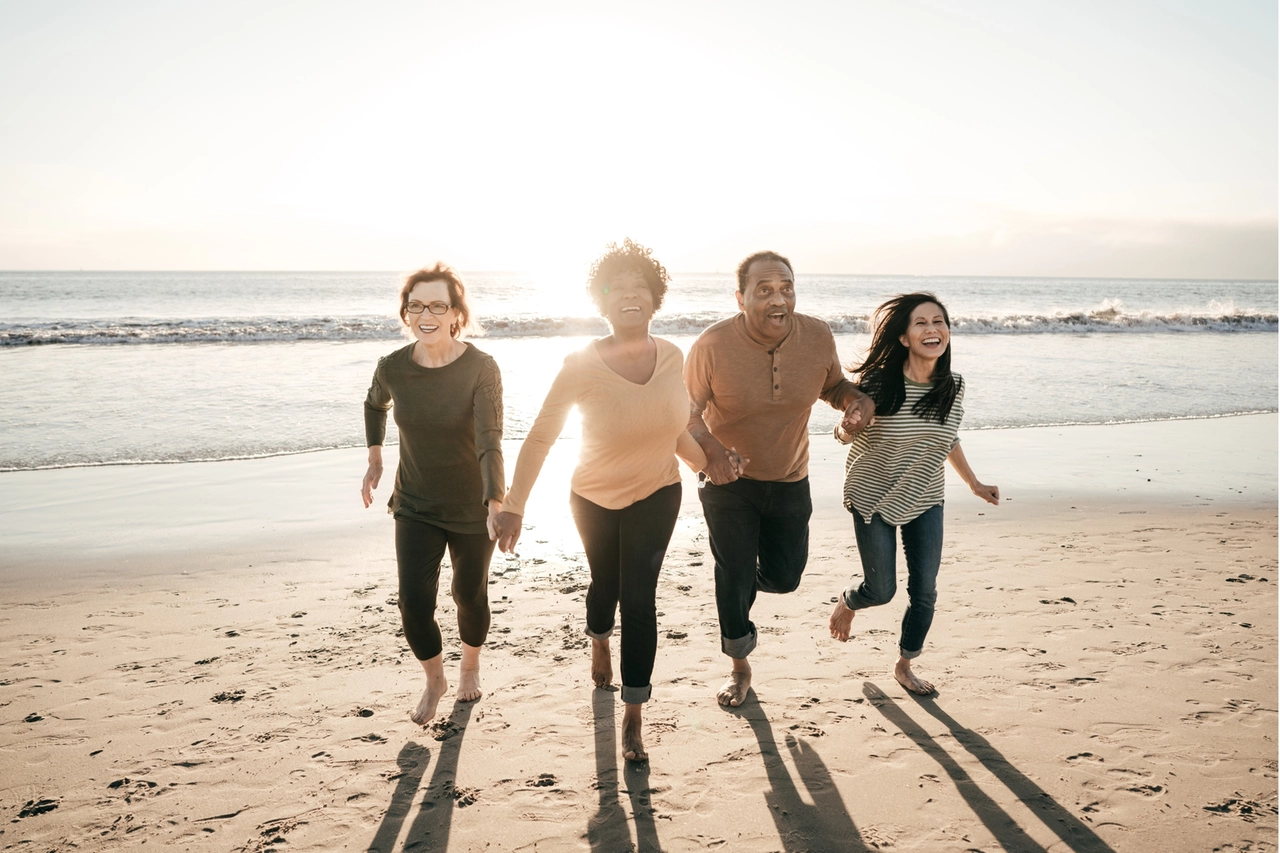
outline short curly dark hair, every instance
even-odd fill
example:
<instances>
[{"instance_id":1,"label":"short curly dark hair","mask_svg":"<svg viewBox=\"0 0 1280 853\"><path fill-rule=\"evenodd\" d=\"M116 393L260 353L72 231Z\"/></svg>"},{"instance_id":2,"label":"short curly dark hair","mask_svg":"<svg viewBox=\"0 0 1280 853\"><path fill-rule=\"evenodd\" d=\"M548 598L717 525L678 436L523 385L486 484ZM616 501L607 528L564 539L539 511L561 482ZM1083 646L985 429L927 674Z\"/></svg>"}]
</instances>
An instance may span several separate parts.
<instances>
[{"instance_id":1,"label":"short curly dark hair","mask_svg":"<svg viewBox=\"0 0 1280 853\"><path fill-rule=\"evenodd\" d=\"M752 264L757 261L770 261L784 264L794 277L794 268L788 258L772 251L761 251L751 255L742 261L737 270L737 276L739 292L745 294L749 270Z\"/></svg>"},{"instance_id":2,"label":"short curly dark hair","mask_svg":"<svg viewBox=\"0 0 1280 853\"><path fill-rule=\"evenodd\" d=\"M602 313L604 309L603 299L608 282L623 272L636 272L641 276L652 294L655 311L660 308L667 290L670 277L663 265L651 256L651 250L633 241L628 237L620 244L612 243L607 246L605 252L592 264L588 276L587 291Z\"/></svg>"}]
</instances>

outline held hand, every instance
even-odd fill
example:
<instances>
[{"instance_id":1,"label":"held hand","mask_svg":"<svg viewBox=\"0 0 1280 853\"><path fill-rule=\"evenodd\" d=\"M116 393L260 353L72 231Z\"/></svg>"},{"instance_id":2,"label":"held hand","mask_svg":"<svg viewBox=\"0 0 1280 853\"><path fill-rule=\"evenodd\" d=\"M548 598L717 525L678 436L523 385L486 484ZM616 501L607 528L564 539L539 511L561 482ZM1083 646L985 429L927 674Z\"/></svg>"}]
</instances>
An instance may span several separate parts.
<instances>
[{"instance_id":1,"label":"held hand","mask_svg":"<svg viewBox=\"0 0 1280 853\"><path fill-rule=\"evenodd\" d=\"M983 484L979 482L975 482L971 489L974 494L988 503L998 506L1000 501L999 496L999 490L997 486Z\"/></svg>"},{"instance_id":2,"label":"held hand","mask_svg":"<svg viewBox=\"0 0 1280 853\"><path fill-rule=\"evenodd\" d=\"M373 503L373 490L377 488L383 471L383 466L379 463L371 463L363 479L362 483L361 494L365 508L367 508Z\"/></svg>"},{"instance_id":3,"label":"held hand","mask_svg":"<svg viewBox=\"0 0 1280 853\"><path fill-rule=\"evenodd\" d=\"M501 501L490 500L487 505L488 513L486 520L486 527L488 535L491 540L497 540L499 535L498 529L496 525L496 518L501 511L502 503Z\"/></svg>"},{"instance_id":4,"label":"held hand","mask_svg":"<svg viewBox=\"0 0 1280 853\"><path fill-rule=\"evenodd\" d=\"M711 483L715 485L723 485L738 479L743 462L736 452L727 449L723 454L708 454L707 465L703 472Z\"/></svg>"},{"instance_id":5,"label":"held hand","mask_svg":"<svg viewBox=\"0 0 1280 853\"><path fill-rule=\"evenodd\" d=\"M502 511L492 517L492 527L498 547L503 553L513 553L521 533L522 525L522 516L511 512Z\"/></svg>"},{"instance_id":6,"label":"held hand","mask_svg":"<svg viewBox=\"0 0 1280 853\"><path fill-rule=\"evenodd\" d=\"M873 423L875 412L875 403L870 397L865 395L857 398L848 405L840 424L841 429L847 436L852 437Z\"/></svg>"},{"instance_id":7,"label":"held hand","mask_svg":"<svg viewBox=\"0 0 1280 853\"><path fill-rule=\"evenodd\" d=\"M729 448L725 453L737 476L741 477L745 475L745 467L750 460L741 456L736 450L736 448Z\"/></svg>"}]
</instances>

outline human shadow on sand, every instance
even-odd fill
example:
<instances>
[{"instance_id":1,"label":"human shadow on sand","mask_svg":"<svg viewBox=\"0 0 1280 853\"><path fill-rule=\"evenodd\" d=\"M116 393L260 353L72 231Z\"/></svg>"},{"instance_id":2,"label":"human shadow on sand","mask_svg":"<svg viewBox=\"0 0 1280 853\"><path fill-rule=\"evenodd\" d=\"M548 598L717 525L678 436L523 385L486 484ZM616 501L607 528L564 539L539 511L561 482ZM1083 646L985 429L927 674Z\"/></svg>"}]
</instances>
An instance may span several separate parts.
<instances>
[{"instance_id":1,"label":"human shadow on sand","mask_svg":"<svg viewBox=\"0 0 1280 853\"><path fill-rule=\"evenodd\" d=\"M447 850L454 808L474 803L474 793L457 789L455 783L458 760L465 731L474 703L456 702L448 719L439 719L429 727L433 738L440 742L437 760L417 814L410 827L402 849L406 851L440 851ZM397 759L402 774L393 793L391 803L368 849L368 853L392 853L404 822L407 817L430 759L430 750L411 741L402 748Z\"/></svg>"},{"instance_id":2,"label":"human shadow on sand","mask_svg":"<svg viewBox=\"0 0 1280 853\"><path fill-rule=\"evenodd\" d=\"M764 797L786 853L801 853L805 851L869 851L843 801L825 764L811 745L787 733L784 743L813 804L804 802L782 757L767 715L751 689L741 707L725 709L747 721L756 737L770 786Z\"/></svg>"},{"instance_id":3,"label":"human shadow on sand","mask_svg":"<svg viewBox=\"0 0 1280 853\"><path fill-rule=\"evenodd\" d=\"M958 743L990 772L1072 850L1078 853L1116 853L1093 830L1055 800L1036 783L1010 764L985 738L960 724L939 708L932 697L911 694L910 698L923 710L943 724ZM1046 848L1031 838L1004 809L985 793L953 757L887 695L871 682L864 682L863 691L870 704L942 767L970 807L1003 848L1018 853L1044 853Z\"/></svg>"},{"instance_id":4,"label":"human shadow on sand","mask_svg":"<svg viewBox=\"0 0 1280 853\"><path fill-rule=\"evenodd\" d=\"M607 853L634 849L643 853L657 853L662 850L653 815L648 762L624 762L624 779L636 828L636 840L634 846L625 809L620 802L617 771L618 749L616 722L616 688L593 690L594 739L598 798L598 809L588 822L587 838L593 853Z\"/></svg>"}]
</instances>

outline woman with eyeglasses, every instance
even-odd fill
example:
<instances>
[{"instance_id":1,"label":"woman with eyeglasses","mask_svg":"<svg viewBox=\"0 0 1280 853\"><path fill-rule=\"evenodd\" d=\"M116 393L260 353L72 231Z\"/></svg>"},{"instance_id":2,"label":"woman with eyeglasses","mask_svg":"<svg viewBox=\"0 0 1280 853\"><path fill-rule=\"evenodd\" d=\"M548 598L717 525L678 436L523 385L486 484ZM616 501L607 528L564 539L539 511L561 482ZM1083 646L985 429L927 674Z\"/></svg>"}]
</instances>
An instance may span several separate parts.
<instances>
[{"instance_id":1,"label":"woman with eyeglasses","mask_svg":"<svg viewBox=\"0 0 1280 853\"><path fill-rule=\"evenodd\" d=\"M488 569L496 538L494 521L503 504L505 485L502 451L503 410L500 372L493 358L461 339L472 324L464 283L450 267L439 263L409 275L400 292L400 317L413 343L379 359L364 406L369 465L360 489L365 507L370 506L383 471L382 451L388 410L392 408L399 435L399 462L388 510L394 518L400 608L406 641L425 671L426 686L410 717L415 723L426 724L435 716L438 703L449 687L442 662L442 639L435 612L441 562L447 547L452 563L451 593L456 605L462 650L457 700L470 702L480 698L479 656L489 628Z\"/></svg>"},{"instance_id":2,"label":"woman with eyeglasses","mask_svg":"<svg viewBox=\"0 0 1280 853\"><path fill-rule=\"evenodd\" d=\"M495 519L499 548L512 553L520 535L526 503L546 457L575 405L581 414L581 453L571 481L570 506L591 572L586 601L585 634L592 639L591 676L596 687L609 688L613 675L609 641L620 613L621 628L622 750L627 761L647 760L642 737L642 707L652 694L651 678L657 647L656 586L682 501L677 454L695 471L706 467L706 457L687 431L689 399L683 382L683 355L678 346L649 334L650 323L667 290L668 272L644 247L628 239L621 245L611 244L590 270L587 288L612 333L567 356L521 448L505 510Z\"/></svg>"}]
</instances>

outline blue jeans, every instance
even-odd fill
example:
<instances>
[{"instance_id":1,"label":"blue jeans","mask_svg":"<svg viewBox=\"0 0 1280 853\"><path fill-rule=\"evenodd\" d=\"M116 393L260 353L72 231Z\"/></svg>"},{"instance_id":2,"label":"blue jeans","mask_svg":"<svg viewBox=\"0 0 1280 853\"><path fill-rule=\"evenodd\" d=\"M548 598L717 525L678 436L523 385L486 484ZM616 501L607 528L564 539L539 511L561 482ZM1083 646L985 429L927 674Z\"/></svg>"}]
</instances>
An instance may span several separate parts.
<instances>
[{"instance_id":1,"label":"blue jeans","mask_svg":"<svg viewBox=\"0 0 1280 853\"><path fill-rule=\"evenodd\" d=\"M742 478L720 486L707 482L699 490L715 565L715 586L723 652L736 659L745 659L757 644L757 631L750 619L750 610L758 592L787 593L797 589L807 562L808 550L808 524L812 510L808 478L793 482L757 481Z\"/></svg>"},{"instance_id":2,"label":"blue jeans","mask_svg":"<svg viewBox=\"0 0 1280 853\"><path fill-rule=\"evenodd\" d=\"M900 645L900 656L910 659L920 655L933 618L937 595L936 582L940 564L943 535L943 507L940 503L901 527L903 548L908 570L908 606L902 622ZM888 603L896 593L896 535L898 528L886 522L876 513L868 524L857 511L852 511L857 545L864 572L863 582L856 588L850 586L842 594L845 605L854 611Z\"/></svg>"}]
</instances>

